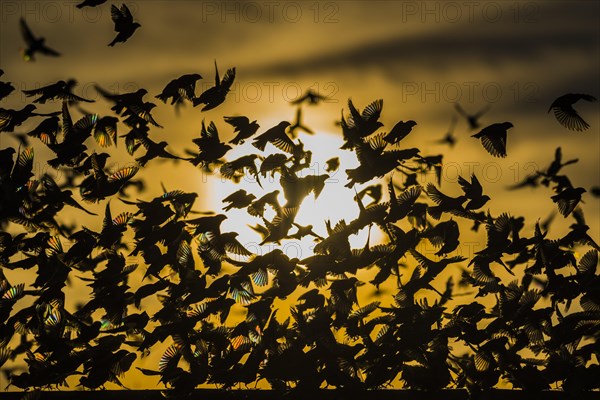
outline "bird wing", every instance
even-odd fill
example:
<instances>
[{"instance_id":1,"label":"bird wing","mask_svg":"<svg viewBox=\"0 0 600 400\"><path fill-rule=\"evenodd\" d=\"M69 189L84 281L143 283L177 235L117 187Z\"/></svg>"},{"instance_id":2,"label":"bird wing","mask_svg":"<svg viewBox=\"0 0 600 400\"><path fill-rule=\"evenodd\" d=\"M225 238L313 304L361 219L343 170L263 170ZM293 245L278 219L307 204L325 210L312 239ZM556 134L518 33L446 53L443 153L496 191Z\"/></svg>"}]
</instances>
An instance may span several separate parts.
<instances>
[{"instance_id":1,"label":"bird wing","mask_svg":"<svg viewBox=\"0 0 600 400\"><path fill-rule=\"evenodd\" d=\"M383 99L378 99L369 104L363 111L361 115L363 120L368 121L375 121L379 119L382 110L383 104Z\"/></svg>"},{"instance_id":2,"label":"bird wing","mask_svg":"<svg viewBox=\"0 0 600 400\"><path fill-rule=\"evenodd\" d=\"M482 143L483 147L492 155L496 157L506 157L506 130L500 131L495 131L494 127L488 127L483 129L480 136Z\"/></svg>"},{"instance_id":3,"label":"bird wing","mask_svg":"<svg viewBox=\"0 0 600 400\"><path fill-rule=\"evenodd\" d=\"M579 131L583 131L589 128L589 124L581 117L571 105L566 105L564 106L559 106L553 107L554 114L559 123L565 127L571 130Z\"/></svg>"},{"instance_id":4,"label":"bird wing","mask_svg":"<svg viewBox=\"0 0 600 400\"><path fill-rule=\"evenodd\" d=\"M36 40L28 26L26 22L22 17L20 20L20 28L21 34L23 38L29 46L35 42Z\"/></svg>"},{"instance_id":5,"label":"bird wing","mask_svg":"<svg viewBox=\"0 0 600 400\"><path fill-rule=\"evenodd\" d=\"M227 70L225 75L220 83L220 86L222 90L228 91L233 83L235 78L235 67Z\"/></svg>"}]
</instances>

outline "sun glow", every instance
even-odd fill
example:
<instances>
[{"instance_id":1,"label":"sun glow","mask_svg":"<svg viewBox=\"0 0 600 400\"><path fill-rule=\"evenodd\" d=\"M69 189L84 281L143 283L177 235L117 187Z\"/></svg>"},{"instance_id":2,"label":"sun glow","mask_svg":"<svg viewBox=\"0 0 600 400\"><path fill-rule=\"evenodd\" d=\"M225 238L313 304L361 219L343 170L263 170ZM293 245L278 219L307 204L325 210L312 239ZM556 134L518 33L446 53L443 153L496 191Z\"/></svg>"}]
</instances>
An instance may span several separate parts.
<instances>
[{"instance_id":1,"label":"sun glow","mask_svg":"<svg viewBox=\"0 0 600 400\"><path fill-rule=\"evenodd\" d=\"M313 152L310 167L299 172L299 176L328 174L329 178L317 199L312 193L304 199L295 220L300 226L312 225L314 232L322 236L327 237L325 221L330 220L332 227L343 218L347 223L358 216L359 208L354 199L356 189L344 187L348 180L344 169L354 168L359 165L354 152L339 150L343 142L340 136L329 133L319 132L313 135L301 134L299 138L305 145L305 149ZM247 249L256 254L264 254L276 248L280 248L291 258L305 258L313 254L315 242L313 236L306 236L300 240L294 239L283 240L280 245L273 243L260 244L261 236L250 227L263 222L258 218L249 215L245 209L232 209L224 212L228 217L220 226L223 232L235 232L239 234L238 239ZM242 189L259 197L274 190L281 190L278 199L283 206L285 199L279 182L280 174L276 172L273 178L268 174L260 179L261 188L253 176L246 174L238 184L221 177L217 173L210 177L212 194L209 205L213 210L222 210L224 205L221 200L237 190ZM227 161L253 153L260 153L249 140L231 150L227 155ZM365 245L369 230L365 228L349 238L352 248L361 248ZM339 157L340 166L336 171L326 172L327 160L334 157ZM371 244L377 242L382 235L374 228L371 233ZM269 144L262 155L266 156L280 151ZM270 220L274 216L274 212L266 212L265 217ZM367 204L371 201L367 196L363 201ZM293 228L289 234L294 233L297 228ZM356 190L360 191L362 187L357 185Z\"/></svg>"}]
</instances>

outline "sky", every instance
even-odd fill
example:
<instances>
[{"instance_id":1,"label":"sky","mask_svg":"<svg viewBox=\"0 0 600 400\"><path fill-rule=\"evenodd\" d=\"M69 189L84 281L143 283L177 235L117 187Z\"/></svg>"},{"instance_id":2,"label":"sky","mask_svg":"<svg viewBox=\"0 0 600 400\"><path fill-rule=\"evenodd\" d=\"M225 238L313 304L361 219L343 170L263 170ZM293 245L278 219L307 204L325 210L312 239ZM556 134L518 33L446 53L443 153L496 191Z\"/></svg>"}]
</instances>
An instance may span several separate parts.
<instances>
[{"instance_id":1,"label":"sky","mask_svg":"<svg viewBox=\"0 0 600 400\"><path fill-rule=\"evenodd\" d=\"M0 6L0 67L5 73L0 80L11 82L18 89L31 89L71 78L79 81L74 93L98 100L93 110L109 110L92 87L97 84L112 91L125 92L146 88L152 98L172 79L187 73L201 73L197 93L213 85L215 59L221 73L235 65L237 73L234 88L223 105L206 113L187 105L177 115L172 108L159 103L153 115L165 128L152 130L151 138L169 141L169 150L181 156L199 134L201 120L214 120L224 139L230 139L234 133L222 120L223 115L246 115L261 124L261 131L283 120L293 120L296 109L288 103L310 88L330 98L324 104L303 107L303 121L317 133L313 136L301 134L301 138L314 153L319 170L341 143L341 132L336 123L349 98L361 109L377 98L385 99L381 120L388 131L399 120L413 120L418 123L402 145L420 148L423 155L445 154L441 190L453 196L461 193L456 178L475 173L493 200L488 205L493 215L509 209L512 215L525 215L529 232L537 219L545 219L556 210L549 188L507 192L506 187L549 165L560 145L565 159L578 158L580 162L565 169L575 185L588 189L600 185L600 103L578 102L577 109L591 127L583 133L568 131L547 111L553 100L564 93L586 93L600 97L600 2L590 1L490 1L425 2L409 1L245 1L235 2L172 0L125 1L141 27L127 42L107 47L114 36L109 5L123 3L110 1L94 9L76 9L76 1L0 1ZM161 183L168 187L200 192L198 209L221 208L220 199L238 188L215 177L206 177L189 165L153 161L142 175L148 178L148 199L161 192ZM495 158L486 153L462 118L456 126L457 145L453 148L435 143L448 130L457 101L470 113L490 104L490 110L480 119L483 125L510 120L514 126L509 132L506 159ZM323 191L323 202L307 200L307 218L324 234L324 215L333 220L353 218L359 211L353 202L340 203L346 182L344 168L353 168L353 157L346 157L339 172ZM20 17L25 18L34 34L45 37L47 45L63 54L58 58L39 56L35 62L24 62L19 52L24 45L18 26ZM600 200L587 194L583 207L592 237L600 242ZM227 223L227 229L240 230L246 243L256 239L241 216ZM2 108L22 108L28 100L17 91L0 103ZM555 220L557 234L572 222L558 215ZM13 139L0 132L0 147L16 144ZM119 164L134 162L120 150ZM39 109L50 112L60 106L51 102ZM72 220L87 221L84 214L73 211ZM366 234L355 238L355 246L363 246ZM432 176L424 176L421 183L433 182Z\"/></svg>"}]
</instances>

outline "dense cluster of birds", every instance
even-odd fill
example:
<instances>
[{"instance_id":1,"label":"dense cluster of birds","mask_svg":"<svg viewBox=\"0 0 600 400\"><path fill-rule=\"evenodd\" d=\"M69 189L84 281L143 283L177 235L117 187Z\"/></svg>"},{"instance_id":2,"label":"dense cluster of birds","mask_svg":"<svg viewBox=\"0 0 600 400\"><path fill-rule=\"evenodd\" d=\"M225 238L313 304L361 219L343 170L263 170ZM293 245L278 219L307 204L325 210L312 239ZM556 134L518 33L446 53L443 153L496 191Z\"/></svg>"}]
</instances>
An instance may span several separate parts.
<instances>
[{"instance_id":1,"label":"dense cluster of birds","mask_svg":"<svg viewBox=\"0 0 600 400\"><path fill-rule=\"evenodd\" d=\"M147 90L116 94L97 87L103 99L112 105L110 116L81 112L80 103L94 101L72 94L76 80L66 80L24 93L33 101L20 110L0 109L0 136L13 135L21 145L0 149L0 365L24 359L25 370L3 368L12 387L26 389L62 387L73 376L79 386L96 390L109 383L122 385L123 375L134 367L166 386L168 396L183 397L203 383L228 388L265 381L276 390L309 390L325 386L352 389L384 388L402 381L403 387L426 390L454 387L476 393L507 381L515 388L542 390L559 387L567 391L599 390L600 323L600 276L597 271L599 246L590 236L580 203L586 189L574 186L562 169L578 160L563 161L560 147L550 165L512 188L545 186L555 191L551 198L563 218L574 219L566 235L550 236L549 225L538 221L528 235L524 218L483 209L491 199L476 175L458 178L461 194L454 198L441 190L442 155L424 156L418 148L405 148L402 142L416 125L416 121L400 121L386 133L380 120L384 100L375 100L360 111L350 99L338 122L344 139L342 149L355 152L360 165L346 170L347 186L356 188L357 219L324 222L324 230L295 220L305 199L327 190L328 174L309 174L312 154L293 131L313 132L298 120L265 128L246 116L224 116L232 140L224 142L216 122L201 120L200 133L186 156L174 155L166 142L152 140L152 132L162 127L151 113L156 104L146 101ZM156 159L176 160L214 171L236 183L249 174L256 180L257 193L238 190L225 198L222 213L195 211L198 194L171 189L152 199L132 198L131 187L143 191L142 168ZM222 105L236 76L232 67L221 78L215 61L216 84L197 96L194 88L201 75L196 73L173 79L154 97L170 107L205 105L203 111ZM221 227L231 209L244 209L254 219L263 244L278 244L307 237L315 239L314 254L301 259L291 258L278 248L264 254L254 254L237 239L237 232L225 232ZM479 120L487 108L472 116L456 108L490 155L505 158L509 121L481 127ZM551 104L558 121L568 129L579 130L588 126L571 106L580 99L593 100L589 95L567 94ZM464 220L486 235L486 245L469 259L457 254ZM94 214L89 207L103 205L102 227L66 226L61 220L62 211ZM113 8L117 36L112 44L125 41L137 27L126 7ZM35 156L30 140L38 141L53 154L48 164L62 175L34 174ZM81 281L90 288L90 298L81 300L75 310L68 307L64 289ZM382 243L352 249L350 236L377 228L383 232ZM112 170L109 152L120 140L136 163ZM357 294L363 285L393 287L393 294L367 303ZM161 343L167 346L156 368L137 368L136 359L148 356ZM53 52L23 24L29 55ZM234 159L226 157L231 149L249 140L257 152ZM35 281L27 285L9 278L14 270L35 271ZM309 91L294 106L315 105L324 98ZM278 178L280 189L264 194L260 179ZM418 175L433 170L438 182L420 186ZM15 132L26 120L41 121L26 133ZM439 143L455 144L454 117L449 132ZM360 281L357 275L368 268L376 271L369 282ZM15 87L0 81L0 96L8 97ZM327 173L340 169L339 157L327 161ZM37 113L36 103L56 107L49 113ZM437 249L434 255L421 250L426 241ZM231 317L232 309L243 309L243 319ZM85 0L80 6L96 6L105 2ZM133 271L144 271L141 282L132 278ZM468 303L460 301L465 292L473 297ZM128 210L115 214L116 203ZM291 299L284 311L278 304ZM72 118L74 108L84 115Z\"/></svg>"}]
</instances>

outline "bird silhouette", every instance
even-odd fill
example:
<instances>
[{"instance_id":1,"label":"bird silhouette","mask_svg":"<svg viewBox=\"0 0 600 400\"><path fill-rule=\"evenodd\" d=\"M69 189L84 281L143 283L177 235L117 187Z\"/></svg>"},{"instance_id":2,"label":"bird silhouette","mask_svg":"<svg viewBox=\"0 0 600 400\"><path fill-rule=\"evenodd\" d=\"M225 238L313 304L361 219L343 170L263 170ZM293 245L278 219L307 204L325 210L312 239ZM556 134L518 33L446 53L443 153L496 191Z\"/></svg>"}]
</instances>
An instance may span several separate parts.
<instances>
[{"instance_id":1,"label":"bird silhouette","mask_svg":"<svg viewBox=\"0 0 600 400\"><path fill-rule=\"evenodd\" d=\"M76 5L76 7L80 9L86 7L95 7L102 4L106 2L108 0L84 0Z\"/></svg>"},{"instance_id":2,"label":"bird silhouette","mask_svg":"<svg viewBox=\"0 0 600 400\"><path fill-rule=\"evenodd\" d=\"M300 130L312 135L314 131L306 126L302 123L302 111L301 107L298 107L296 111L296 117L294 122L288 127L288 131L292 137L292 138L296 139L298 135L295 131Z\"/></svg>"},{"instance_id":3,"label":"bird silhouette","mask_svg":"<svg viewBox=\"0 0 600 400\"><path fill-rule=\"evenodd\" d=\"M236 72L235 67L227 70L222 80L220 78L216 61L214 62L215 68L215 86L209 88L202 93L197 97L193 99L193 103L194 107L204 103L203 111L208 111L218 106L224 102L226 97L229 92L234 81Z\"/></svg>"},{"instance_id":4,"label":"bird silhouette","mask_svg":"<svg viewBox=\"0 0 600 400\"><path fill-rule=\"evenodd\" d=\"M573 107L573 105L580 100L584 100L590 102L594 102L598 100L593 96L588 94L580 94L570 93L558 97L551 105L548 112L552 111L559 123L568 129L576 131L583 131L588 129L590 125L581 117Z\"/></svg>"},{"instance_id":5,"label":"bird silhouette","mask_svg":"<svg viewBox=\"0 0 600 400\"><path fill-rule=\"evenodd\" d=\"M344 117L343 110L340 122L342 128L342 132L345 142L340 149L352 149L358 144L362 143L362 139L367 137L384 125L379 120L383 106L383 100L379 99L374 101L364 108L362 113L357 110L350 98L348 104L350 114L347 120Z\"/></svg>"},{"instance_id":6,"label":"bird silhouette","mask_svg":"<svg viewBox=\"0 0 600 400\"><path fill-rule=\"evenodd\" d=\"M9 82L0 81L0 100L1 100L9 96L15 89L13 85ZM0 68L0 76L4 76L4 71Z\"/></svg>"},{"instance_id":7,"label":"bird silhouette","mask_svg":"<svg viewBox=\"0 0 600 400\"><path fill-rule=\"evenodd\" d=\"M579 187L577 188L569 187L554 195L551 198L558 206L559 211L563 217L566 217L572 213L573 211L581 201L582 194L587 191L583 188Z\"/></svg>"},{"instance_id":8,"label":"bird silhouette","mask_svg":"<svg viewBox=\"0 0 600 400\"><path fill-rule=\"evenodd\" d=\"M43 104L47 101L56 99L69 102L93 102L93 100L83 98L72 93L72 90L77 83L74 79L70 79L67 81L61 81L36 89L22 91L27 97L36 96L40 96L32 101L35 103L39 103Z\"/></svg>"},{"instance_id":9,"label":"bird silhouette","mask_svg":"<svg viewBox=\"0 0 600 400\"><path fill-rule=\"evenodd\" d=\"M461 107L459 103L455 103L455 108L459 115L466 119L468 125L471 130L477 130L480 126L479 120L484 114L488 112L491 107L489 104L476 113L474 114L469 114Z\"/></svg>"},{"instance_id":10,"label":"bird silhouette","mask_svg":"<svg viewBox=\"0 0 600 400\"><path fill-rule=\"evenodd\" d=\"M483 195L483 189L480 183L474 173L471 177L471 182L469 182L461 176L458 177L458 182L469 201L464 208L468 210L476 210L480 208L490 200L490 197L486 195Z\"/></svg>"},{"instance_id":11,"label":"bird silhouette","mask_svg":"<svg viewBox=\"0 0 600 400\"><path fill-rule=\"evenodd\" d=\"M457 119L456 115L454 115L450 123L448 130L442 138L434 142L434 143L441 144L447 144L450 148L454 147L457 141L457 139L454 133L455 127L456 127Z\"/></svg>"},{"instance_id":12,"label":"bird silhouette","mask_svg":"<svg viewBox=\"0 0 600 400\"><path fill-rule=\"evenodd\" d=\"M244 116L236 116L232 117L224 117L225 122L229 124L234 127L234 132L238 134L228 143L230 143L235 145L242 144L256 133L260 126L258 125L256 120L250 122L249 118Z\"/></svg>"},{"instance_id":13,"label":"bird silhouette","mask_svg":"<svg viewBox=\"0 0 600 400\"><path fill-rule=\"evenodd\" d=\"M25 19L21 18L20 21L20 29L21 35L26 43L27 46L22 52L23 59L26 61L35 61L35 57L36 53L40 53L48 56L52 56L57 57L61 54L45 45L45 38L41 37L35 37L26 23Z\"/></svg>"},{"instance_id":14,"label":"bird silhouette","mask_svg":"<svg viewBox=\"0 0 600 400\"><path fill-rule=\"evenodd\" d=\"M141 25L137 22L134 22L132 14L126 4L122 4L120 8L119 8L113 4L111 7L111 17L114 24L114 31L118 33L113 40L107 45L111 47L118 43L123 43L127 41Z\"/></svg>"},{"instance_id":15,"label":"bird silhouette","mask_svg":"<svg viewBox=\"0 0 600 400\"><path fill-rule=\"evenodd\" d=\"M338 170L340 163L340 161L338 157L334 157L329 159L326 161L326 167L325 169L327 173L333 172Z\"/></svg>"},{"instance_id":16,"label":"bird silhouette","mask_svg":"<svg viewBox=\"0 0 600 400\"><path fill-rule=\"evenodd\" d=\"M392 128L388 134L383 137L385 141L391 144L397 144L403 139L411 132L413 127L418 123L412 120L406 121L400 121Z\"/></svg>"},{"instance_id":17,"label":"bird silhouette","mask_svg":"<svg viewBox=\"0 0 600 400\"><path fill-rule=\"evenodd\" d=\"M296 145L287 134L286 131L291 124L287 121L282 121L254 138L253 146L262 151L264 151L267 143L269 143L281 150L291 154L296 146Z\"/></svg>"},{"instance_id":18,"label":"bird silhouette","mask_svg":"<svg viewBox=\"0 0 600 400\"><path fill-rule=\"evenodd\" d=\"M473 135L474 138L481 139L482 144L488 153L496 157L500 157L502 158L507 156L506 150L507 134L508 129L512 128L513 124L509 122L504 122L502 123L495 123L484 128L479 132Z\"/></svg>"},{"instance_id":19,"label":"bird silhouette","mask_svg":"<svg viewBox=\"0 0 600 400\"><path fill-rule=\"evenodd\" d=\"M234 192L223 199L222 202L229 203L222 210L227 211L233 208L245 208L249 206L256 198L256 196L248 193L245 190L241 189L235 192Z\"/></svg>"},{"instance_id":20,"label":"bird silhouette","mask_svg":"<svg viewBox=\"0 0 600 400\"><path fill-rule=\"evenodd\" d=\"M328 100L328 97L322 95L312 89L308 89L305 93L296 99L290 102L295 105L301 105L302 103L306 103L310 105L315 105Z\"/></svg>"},{"instance_id":21,"label":"bird silhouette","mask_svg":"<svg viewBox=\"0 0 600 400\"><path fill-rule=\"evenodd\" d=\"M215 124L211 121L207 128L204 120L203 119L200 135L200 137L192 140L199 147L199 153L188 160L195 166L199 165L204 166L216 162L224 156L232 147L220 141L218 131Z\"/></svg>"},{"instance_id":22,"label":"bird silhouette","mask_svg":"<svg viewBox=\"0 0 600 400\"><path fill-rule=\"evenodd\" d=\"M195 73L193 74L186 74L172 80L164 87L161 93L155 96L157 98L166 104L169 99L171 100L170 104L175 106L176 108L182 105L185 100L192 102L195 97L195 90L196 82L203 77L199 74Z\"/></svg>"}]
</instances>

